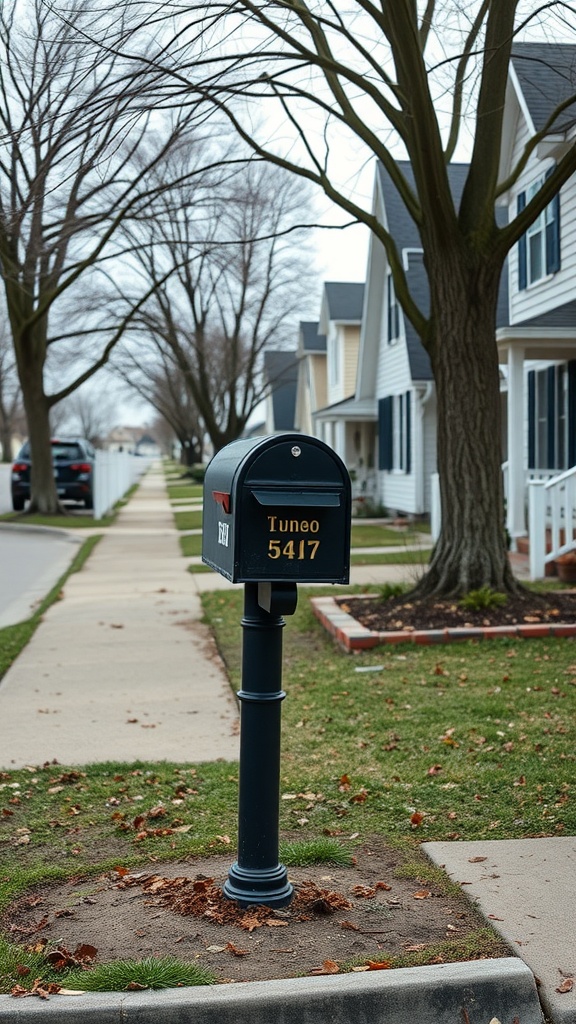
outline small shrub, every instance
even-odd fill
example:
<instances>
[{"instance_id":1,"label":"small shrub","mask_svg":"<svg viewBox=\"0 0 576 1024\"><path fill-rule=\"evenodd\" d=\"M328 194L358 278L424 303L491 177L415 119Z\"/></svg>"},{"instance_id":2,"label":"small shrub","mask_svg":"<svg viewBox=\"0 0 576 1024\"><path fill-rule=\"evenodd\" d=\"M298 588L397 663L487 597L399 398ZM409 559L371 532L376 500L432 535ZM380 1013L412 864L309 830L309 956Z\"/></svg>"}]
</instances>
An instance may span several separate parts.
<instances>
[{"instance_id":1,"label":"small shrub","mask_svg":"<svg viewBox=\"0 0 576 1024\"><path fill-rule=\"evenodd\" d=\"M506 604L507 600L506 595L491 588L486 586L475 590L472 590L461 599L460 604L464 609L475 611L483 610L491 608L501 607Z\"/></svg>"},{"instance_id":2,"label":"small shrub","mask_svg":"<svg viewBox=\"0 0 576 1024\"><path fill-rule=\"evenodd\" d=\"M378 589L379 596L382 601L385 602L393 598L401 596L405 591L404 585L400 583L393 583L387 582L380 586Z\"/></svg>"}]
</instances>

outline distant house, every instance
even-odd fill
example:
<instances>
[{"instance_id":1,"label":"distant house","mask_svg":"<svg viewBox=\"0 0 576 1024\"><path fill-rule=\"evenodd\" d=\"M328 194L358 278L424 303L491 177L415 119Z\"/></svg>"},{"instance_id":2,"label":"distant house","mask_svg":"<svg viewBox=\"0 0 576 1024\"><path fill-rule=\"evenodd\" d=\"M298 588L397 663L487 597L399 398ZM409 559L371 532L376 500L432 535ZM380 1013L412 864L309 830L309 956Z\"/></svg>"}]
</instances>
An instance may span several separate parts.
<instances>
[{"instance_id":1,"label":"distant house","mask_svg":"<svg viewBox=\"0 0 576 1024\"><path fill-rule=\"evenodd\" d=\"M327 403L326 336L319 333L319 322L304 321L300 323L296 354L298 361L298 370L295 415L295 425L298 430L308 435L315 434L314 414Z\"/></svg>"},{"instance_id":2,"label":"distant house","mask_svg":"<svg viewBox=\"0 0 576 1024\"><path fill-rule=\"evenodd\" d=\"M264 354L264 374L267 387L265 433L271 434L283 431L293 431L295 427L295 416L298 364L295 351L277 350L267 350Z\"/></svg>"}]
</instances>

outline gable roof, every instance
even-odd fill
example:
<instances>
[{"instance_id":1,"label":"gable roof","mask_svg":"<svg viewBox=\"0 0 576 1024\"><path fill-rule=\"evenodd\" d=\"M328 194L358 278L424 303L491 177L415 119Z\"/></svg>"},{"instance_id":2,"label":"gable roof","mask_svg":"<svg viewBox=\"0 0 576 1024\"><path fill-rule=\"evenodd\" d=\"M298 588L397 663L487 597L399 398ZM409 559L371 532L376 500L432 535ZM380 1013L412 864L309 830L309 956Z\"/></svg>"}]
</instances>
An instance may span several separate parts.
<instances>
[{"instance_id":1,"label":"gable roof","mask_svg":"<svg viewBox=\"0 0 576 1024\"><path fill-rule=\"evenodd\" d=\"M326 353L326 336L318 332L319 325L317 320L313 322L307 321L301 321L299 325L300 330L301 350L304 353Z\"/></svg>"},{"instance_id":2,"label":"gable roof","mask_svg":"<svg viewBox=\"0 0 576 1024\"><path fill-rule=\"evenodd\" d=\"M395 241L404 261L410 293L424 316L429 314L429 283L423 260L422 244L418 229L408 211L396 186L382 164L377 163L377 188L380 192L385 225ZM429 358L416 331L408 318L404 316L405 337L411 377L413 381L427 382L434 379ZM369 335L363 338L363 344L374 349L369 355L367 350L364 357L368 358L363 379L357 392L358 397L364 396L373 389L379 340L375 335L374 325L371 329L366 325ZM468 172L468 165L461 163L448 164L447 173L453 197L458 209ZM507 273L502 274L497 315L497 325L509 323ZM384 292L382 276L386 271L386 260L375 275L369 270L370 286ZM414 178L410 161L397 161L397 165L410 187L414 188ZM497 209L496 214L499 221L506 220L506 210ZM373 240L370 259L376 259L375 247L377 243ZM368 300L367 311L371 307Z\"/></svg>"},{"instance_id":3,"label":"gable roof","mask_svg":"<svg viewBox=\"0 0 576 1024\"><path fill-rule=\"evenodd\" d=\"M576 46L571 44L555 43L515 43L512 50L511 62L523 95L535 132L543 129L548 119L558 105L576 94ZM550 130L563 133L576 123L576 102L569 105L555 120Z\"/></svg>"},{"instance_id":4,"label":"gable roof","mask_svg":"<svg viewBox=\"0 0 576 1024\"><path fill-rule=\"evenodd\" d=\"M267 350L264 353L264 367L267 380L270 387L270 396L272 404L273 422L273 430L294 430L294 426L298 364L295 351Z\"/></svg>"},{"instance_id":5,"label":"gable roof","mask_svg":"<svg viewBox=\"0 0 576 1024\"><path fill-rule=\"evenodd\" d=\"M328 308L328 319L337 322L360 322L362 318L364 283L340 282L325 282L324 287L324 293Z\"/></svg>"},{"instance_id":6,"label":"gable roof","mask_svg":"<svg viewBox=\"0 0 576 1024\"><path fill-rule=\"evenodd\" d=\"M383 199L388 229L407 262L408 267L407 279L412 297L421 311L426 316L429 310L429 289L428 280L421 253L422 242L416 225L409 213L395 185L382 164L378 163L378 177ZM429 358L415 329L408 319L404 317L406 340L411 376L413 380L429 381L433 379ZM468 164L451 163L447 169L451 191L457 207L459 205L468 171ZM410 187L414 189L414 177L410 161L397 161L397 165ZM411 253L405 250L418 250Z\"/></svg>"}]
</instances>

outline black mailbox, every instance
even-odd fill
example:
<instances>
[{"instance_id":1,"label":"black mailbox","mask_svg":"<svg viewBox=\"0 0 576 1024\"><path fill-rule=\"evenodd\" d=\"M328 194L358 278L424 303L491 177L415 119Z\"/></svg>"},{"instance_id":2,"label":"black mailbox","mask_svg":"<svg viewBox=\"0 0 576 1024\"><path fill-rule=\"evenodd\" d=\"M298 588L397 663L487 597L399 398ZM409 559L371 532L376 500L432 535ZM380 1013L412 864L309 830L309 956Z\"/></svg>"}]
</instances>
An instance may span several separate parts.
<instances>
[{"instance_id":1,"label":"black mailbox","mask_svg":"<svg viewBox=\"0 0 576 1024\"><path fill-rule=\"evenodd\" d=\"M203 536L202 560L232 582L275 581L349 583L351 496L350 478L344 463L328 445L313 437L291 433L233 441L215 455L206 471L204 486Z\"/></svg>"}]
</instances>

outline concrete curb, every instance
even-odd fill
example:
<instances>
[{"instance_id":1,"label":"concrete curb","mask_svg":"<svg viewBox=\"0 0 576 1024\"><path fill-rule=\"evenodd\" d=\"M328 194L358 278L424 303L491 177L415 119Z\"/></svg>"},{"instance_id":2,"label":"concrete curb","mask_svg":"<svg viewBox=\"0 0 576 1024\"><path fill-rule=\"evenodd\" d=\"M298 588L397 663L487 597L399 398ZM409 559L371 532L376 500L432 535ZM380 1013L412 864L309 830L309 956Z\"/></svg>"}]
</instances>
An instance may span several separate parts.
<instances>
[{"instance_id":1,"label":"concrete curb","mask_svg":"<svg viewBox=\"0 0 576 1024\"><path fill-rule=\"evenodd\" d=\"M28 525L15 523L0 522L0 530L8 532L33 533L49 534L74 541L83 539L82 534L77 537L76 532L65 527L60 528L56 527L33 524ZM78 530L84 530L84 527L79 527Z\"/></svg>"},{"instance_id":2,"label":"concrete curb","mask_svg":"<svg viewBox=\"0 0 576 1024\"><path fill-rule=\"evenodd\" d=\"M532 973L520 959L506 958L366 973L170 990L158 992L89 994L75 997L55 996L46 1001L30 998L0 997L0 1023L37 1024L39 1018L64 1024L178 1024L305 1024L363 1024L458 1024L467 1019L473 1024L488 1024L495 1016L503 1024L512 1024L515 1018L523 1024L542 1024L542 1014Z\"/></svg>"},{"instance_id":3,"label":"concrete curb","mask_svg":"<svg viewBox=\"0 0 576 1024\"><path fill-rule=\"evenodd\" d=\"M338 600L332 597L311 598L312 611L327 630L346 651L364 650L387 644L412 643L423 645L443 644L469 640L487 640L507 637L528 639L533 638L576 636L576 623L515 625L474 628L457 627L434 630L410 631L404 630L381 632L369 630L349 614L341 609Z\"/></svg>"}]
</instances>

